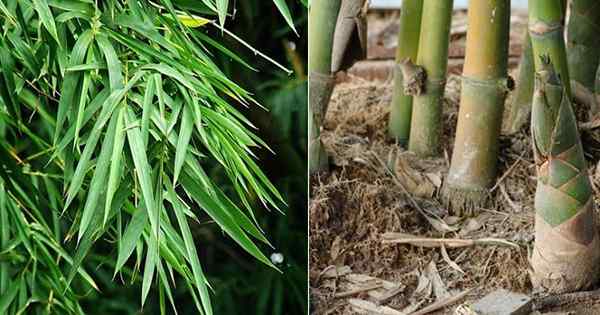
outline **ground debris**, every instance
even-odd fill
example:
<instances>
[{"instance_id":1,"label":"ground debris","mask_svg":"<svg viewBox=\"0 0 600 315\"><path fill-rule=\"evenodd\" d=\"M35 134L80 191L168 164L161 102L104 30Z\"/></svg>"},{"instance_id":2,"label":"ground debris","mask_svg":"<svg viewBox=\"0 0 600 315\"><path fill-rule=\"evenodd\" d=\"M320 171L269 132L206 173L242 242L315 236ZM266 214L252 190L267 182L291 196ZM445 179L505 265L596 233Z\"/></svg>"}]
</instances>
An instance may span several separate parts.
<instances>
[{"instance_id":1,"label":"ground debris","mask_svg":"<svg viewBox=\"0 0 600 315\"><path fill-rule=\"evenodd\" d=\"M477 314L484 315L526 315L530 314L532 307L532 300L529 296L508 291L503 289L500 289L492 292L473 304L472 308Z\"/></svg>"}]
</instances>

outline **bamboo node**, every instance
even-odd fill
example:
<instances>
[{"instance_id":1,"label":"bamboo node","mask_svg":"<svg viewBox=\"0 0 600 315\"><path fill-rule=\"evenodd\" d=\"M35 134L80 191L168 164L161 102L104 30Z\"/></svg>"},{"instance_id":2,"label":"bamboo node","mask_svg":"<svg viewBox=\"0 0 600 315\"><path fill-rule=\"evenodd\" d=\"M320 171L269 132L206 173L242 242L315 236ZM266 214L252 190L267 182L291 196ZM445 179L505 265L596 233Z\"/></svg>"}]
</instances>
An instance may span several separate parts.
<instances>
[{"instance_id":1,"label":"bamboo node","mask_svg":"<svg viewBox=\"0 0 600 315\"><path fill-rule=\"evenodd\" d=\"M415 96L420 95L424 92L425 88L426 79L427 79L425 70L423 67L416 65L408 58L406 58L397 64L402 72L404 89L404 94Z\"/></svg>"},{"instance_id":2,"label":"bamboo node","mask_svg":"<svg viewBox=\"0 0 600 315\"><path fill-rule=\"evenodd\" d=\"M540 20L530 23L529 24L529 30L531 35L540 36L542 36L553 32L558 31L562 32L563 27L562 23L538 21Z\"/></svg>"}]
</instances>

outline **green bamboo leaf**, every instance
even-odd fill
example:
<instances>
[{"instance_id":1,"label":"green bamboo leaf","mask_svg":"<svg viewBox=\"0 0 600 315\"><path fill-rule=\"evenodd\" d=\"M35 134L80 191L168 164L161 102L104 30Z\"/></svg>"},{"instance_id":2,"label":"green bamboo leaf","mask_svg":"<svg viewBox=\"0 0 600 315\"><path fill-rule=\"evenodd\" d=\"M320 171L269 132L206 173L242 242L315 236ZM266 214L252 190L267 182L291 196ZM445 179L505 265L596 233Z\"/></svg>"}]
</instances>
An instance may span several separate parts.
<instances>
[{"instance_id":1,"label":"green bamboo leaf","mask_svg":"<svg viewBox=\"0 0 600 315\"><path fill-rule=\"evenodd\" d=\"M119 243L118 255L117 260L115 267L114 275L116 275L129 258L138 244L136 243L140 240L148 219L147 211L143 209L137 209L134 213L132 218L124 233L122 238Z\"/></svg>"},{"instance_id":2,"label":"green bamboo leaf","mask_svg":"<svg viewBox=\"0 0 600 315\"><path fill-rule=\"evenodd\" d=\"M110 164L110 158L113 150L114 142L119 115L112 115L107 130L104 140L101 147L101 152L97 159L94 174L88 189L88 193L81 219L78 234L78 243L91 222L93 213L98 207L100 197L105 191L106 183L106 177ZM105 215L107 218L108 214Z\"/></svg>"},{"instance_id":3,"label":"green bamboo leaf","mask_svg":"<svg viewBox=\"0 0 600 315\"><path fill-rule=\"evenodd\" d=\"M142 112L141 125L141 133L143 141L144 147L147 147L148 143L149 131L149 124L153 109L153 99L155 95L155 83L151 76L147 81L144 95Z\"/></svg>"},{"instance_id":4,"label":"green bamboo leaf","mask_svg":"<svg viewBox=\"0 0 600 315\"><path fill-rule=\"evenodd\" d=\"M184 105L182 117L181 126L179 134L179 138L177 140L177 144L175 158L175 163L173 181L174 185L176 184L181 170L184 164L186 155L188 151L188 147L192 134L194 126L191 110L187 104Z\"/></svg>"},{"instance_id":5,"label":"green bamboo leaf","mask_svg":"<svg viewBox=\"0 0 600 315\"><path fill-rule=\"evenodd\" d=\"M79 104L78 108L77 113L75 128L75 136L73 144L76 148L79 144L79 134L83 120L85 110L85 106L87 102L88 98L88 91L91 80L90 74L88 72L84 73Z\"/></svg>"},{"instance_id":6,"label":"green bamboo leaf","mask_svg":"<svg viewBox=\"0 0 600 315\"><path fill-rule=\"evenodd\" d=\"M89 136L72 178L71 182L67 191L67 198L63 210L64 211L68 208L79 190L89 166L90 159L103 129L111 116L113 111L122 100L125 95L140 78L143 74L143 72L137 72L124 88L119 90L113 91L105 101L103 108Z\"/></svg>"},{"instance_id":7,"label":"green bamboo leaf","mask_svg":"<svg viewBox=\"0 0 600 315\"><path fill-rule=\"evenodd\" d=\"M7 309L11 304L17 294L17 293L20 288L20 286L13 283L13 284L9 286L8 291L1 295L0 298L0 313L4 314L7 313Z\"/></svg>"},{"instance_id":8,"label":"green bamboo leaf","mask_svg":"<svg viewBox=\"0 0 600 315\"><path fill-rule=\"evenodd\" d=\"M134 127L132 126L127 128L127 137L134 164L136 173L142 192L142 196L150 221L154 233L158 233L158 212L155 206L155 201L152 185L151 175L152 170L148 162L146 152L139 126ZM136 119L135 115L130 107L127 110L127 125L130 126Z\"/></svg>"},{"instance_id":9,"label":"green bamboo leaf","mask_svg":"<svg viewBox=\"0 0 600 315\"><path fill-rule=\"evenodd\" d=\"M228 9L228 4L229 0L216 0L217 10L218 15L219 19L219 22L221 26L224 26L227 13Z\"/></svg>"},{"instance_id":10,"label":"green bamboo leaf","mask_svg":"<svg viewBox=\"0 0 600 315\"><path fill-rule=\"evenodd\" d=\"M274 3L284 18L289 27L298 35L296 28L295 28L293 20L290 12L285 0L273 0Z\"/></svg>"},{"instance_id":11,"label":"green bamboo leaf","mask_svg":"<svg viewBox=\"0 0 600 315\"><path fill-rule=\"evenodd\" d=\"M123 84L123 79L122 72L121 63L113 46L108 39L107 35L102 33L97 35L96 40L105 57L108 70L111 90L122 88Z\"/></svg>"},{"instance_id":12,"label":"green bamboo leaf","mask_svg":"<svg viewBox=\"0 0 600 315\"><path fill-rule=\"evenodd\" d=\"M212 315L212 308L208 291L208 287L206 285L206 279L200 264L193 237L183 210L183 206L179 200L172 186L168 187L171 202L181 231L194 276L195 284L198 289L204 310L206 315Z\"/></svg>"},{"instance_id":13,"label":"green bamboo leaf","mask_svg":"<svg viewBox=\"0 0 600 315\"><path fill-rule=\"evenodd\" d=\"M53 143L56 144L61 133L67 114L68 110L72 103L75 95L79 77L79 72L70 72L65 77L61 89L61 96L59 101L57 119ZM73 66L82 64L88 48L93 38L93 33L90 28L82 33L75 44L70 56L70 65Z\"/></svg>"},{"instance_id":14,"label":"green bamboo leaf","mask_svg":"<svg viewBox=\"0 0 600 315\"><path fill-rule=\"evenodd\" d=\"M247 252L268 266L278 270L271 262L258 248L239 226L232 219L206 192L197 185L188 174L184 171L181 175L180 181L184 188L188 193L205 211L219 226L222 229Z\"/></svg>"},{"instance_id":15,"label":"green bamboo leaf","mask_svg":"<svg viewBox=\"0 0 600 315\"><path fill-rule=\"evenodd\" d=\"M41 21L50 34L56 41L60 45L60 41L58 38L55 22L51 11L46 0L32 0L35 10L37 11Z\"/></svg>"},{"instance_id":16,"label":"green bamboo leaf","mask_svg":"<svg viewBox=\"0 0 600 315\"><path fill-rule=\"evenodd\" d=\"M126 133L124 124L125 106L119 108L117 116L117 124L115 127L115 135L114 144L112 149L109 179L106 188L106 198L103 225L106 225L114 194L119 186L121 175L121 161L123 153L122 152L124 145Z\"/></svg>"},{"instance_id":17,"label":"green bamboo leaf","mask_svg":"<svg viewBox=\"0 0 600 315\"><path fill-rule=\"evenodd\" d=\"M156 241L151 239L146 241L148 245L144 267L143 277L142 284L142 290L141 303L143 307L145 301L150 290L158 257L156 245Z\"/></svg>"}]
</instances>

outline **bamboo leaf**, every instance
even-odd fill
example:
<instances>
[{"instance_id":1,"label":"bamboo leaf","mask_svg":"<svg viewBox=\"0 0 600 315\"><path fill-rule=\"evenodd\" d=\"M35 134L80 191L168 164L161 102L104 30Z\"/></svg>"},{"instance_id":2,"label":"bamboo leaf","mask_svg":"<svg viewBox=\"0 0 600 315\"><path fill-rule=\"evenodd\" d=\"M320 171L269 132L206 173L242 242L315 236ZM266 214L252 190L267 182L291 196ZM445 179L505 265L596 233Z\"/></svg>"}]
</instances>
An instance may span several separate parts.
<instances>
[{"instance_id":1,"label":"bamboo leaf","mask_svg":"<svg viewBox=\"0 0 600 315\"><path fill-rule=\"evenodd\" d=\"M106 188L106 197L104 214L103 225L106 225L114 194L119 186L121 175L122 165L121 167L122 152L124 145L126 135L124 123L125 106L121 106L117 115L117 123L115 127L115 137L111 155L110 170L108 182Z\"/></svg>"},{"instance_id":2,"label":"bamboo leaf","mask_svg":"<svg viewBox=\"0 0 600 315\"><path fill-rule=\"evenodd\" d=\"M109 75L110 83L111 90L122 88L123 84L123 78L122 74L121 63L113 46L110 42L105 34L98 34L96 40L105 57Z\"/></svg>"},{"instance_id":3,"label":"bamboo leaf","mask_svg":"<svg viewBox=\"0 0 600 315\"><path fill-rule=\"evenodd\" d=\"M118 256L115 268L114 274L116 275L131 255L136 247L138 241L142 235L148 219L147 211L143 209L137 209L134 213L132 218L124 233L122 238L119 243Z\"/></svg>"},{"instance_id":4,"label":"bamboo leaf","mask_svg":"<svg viewBox=\"0 0 600 315\"><path fill-rule=\"evenodd\" d=\"M206 212L225 232L245 250L260 261L269 266L277 270L278 270L271 262L270 260L263 255L255 244L248 237L244 232L218 204L214 202L212 198L208 195L194 183L191 177L184 172L183 171L180 181L183 186L188 193Z\"/></svg>"},{"instance_id":5,"label":"bamboo leaf","mask_svg":"<svg viewBox=\"0 0 600 315\"><path fill-rule=\"evenodd\" d=\"M146 299L149 292L154 274L155 269L157 260L158 259L157 254L156 241L152 240L147 240L148 248L146 255L142 284L142 290L141 303L143 307Z\"/></svg>"},{"instance_id":6,"label":"bamboo leaf","mask_svg":"<svg viewBox=\"0 0 600 315\"><path fill-rule=\"evenodd\" d=\"M210 315L213 313L205 277L199 261L198 255L196 251L196 247L186 218L183 210L183 206L179 200L172 186L169 186L169 193L176 217L182 234L189 259L191 263L192 271L194 275L195 283L203 305L205 314Z\"/></svg>"},{"instance_id":7,"label":"bamboo leaf","mask_svg":"<svg viewBox=\"0 0 600 315\"><path fill-rule=\"evenodd\" d=\"M32 0L34 6L36 11L37 11L41 21L50 34L56 41L60 46L60 41L58 38L55 22L51 11L46 0Z\"/></svg>"},{"instance_id":8,"label":"bamboo leaf","mask_svg":"<svg viewBox=\"0 0 600 315\"><path fill-rule=\"evenodd\" d=\"M152 182L150 174L152 170L148 162L145 148L139 127L129 127L127 131L127 137L131 153L135 167L135 171L142 191L142 196L149 219L154 233L158 233L158 222L157 209L155 209L154 195ZM136 120L135 115L129 107L127 110L127 125L130 126Z\"/></svg>"},{"instance_id":9,"label":"bamboo leaf","mask_svg":"<svg viewBox=\"0 0 600 315\"><path fill-rule=\"evenodd\" d=\"M179 134L179 138L177 140L177 144L175 158L175 163L173 180L174 186L176 183L178 178L185 161L185 157L188 151L188 146L193 132L194 124L192 118L191 110L187 104L184 105L182 117L181 126Z\"/></svg>"},{"instance_id":10,"label":"bamboo leaf","mask_svg":"<svg viewBox=\"0 0 600 315\"><path fill-rule=\"evenodd\" d=\"M285 0L273 0L273 1L277 8L284 18L289 27L298 35L298 33L294 25L294 23L290 12Z\"/></svg>"},{"instance_id":11,"label":"bamboo leaf","mask_svg":"<svg viewBox=\"0 0 600 315\"><path fill-rule=\"evenodd\" d=\"M76 90L79 77L79 72L71 72L66 75L61 88L61 95L58 107L57 121L54 136L54 143L56 144L61 133L67 114L69 108L73 101ZM93 34L92 30L88 29L80 35L71 53L70 61L70 65L73 66L82 64L84 57L93 38Z\"/></svg>"},{"instance_id":12,"label":"bamboo leaf","mask_svg":"<svg viewBox=\"0 0 600 315\"><path fill-rule=\"evenodd\" d=\"M119 115L112 115L109 123L100 154L96 162L96 167L88 191L87 199L83 210L78 233L78 242L86 231L91 221L93 213L98 207L100 196L105 192L106 182L106 175L107 175L110 163L110 157L112 153ZM104 217L108 217L107 213Z\"/></svg>"}]
</instances>

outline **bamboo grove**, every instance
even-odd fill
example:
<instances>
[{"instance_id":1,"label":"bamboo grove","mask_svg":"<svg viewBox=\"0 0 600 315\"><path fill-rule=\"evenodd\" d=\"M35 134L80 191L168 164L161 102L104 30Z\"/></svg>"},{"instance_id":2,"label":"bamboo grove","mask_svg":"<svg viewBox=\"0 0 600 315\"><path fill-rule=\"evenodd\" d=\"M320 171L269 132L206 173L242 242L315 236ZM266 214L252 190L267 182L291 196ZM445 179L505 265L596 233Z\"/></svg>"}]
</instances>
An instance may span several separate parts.
<instances>
[{"instance_id":1,"label":"bamboo grove","mask_svg":"<svg viewBox=\"0 0 600 315\"><path fill-rule=\"evenodd\" d=\"M223 27L231 9L228 1L204 0L200 1L160 0L155 1L7 0L0 3L0 314L84 314L79 299L91 290L102 291L96 279L108 272L115 282L141 282L141 306L145 302L152 286L158 292L162 314L169 303L176 311L173 297L175 277L182 278L199 314L212 314L211 287L196 248L199 239L191 233L191 222L212 222L249 254L270 267L276 268L262 252L258 243L270 244L255 216L255 200L277 210L286 202L257 164L254 151L268 146L253 132L254 126L234 105L259 106L249 93L226 76L213 61L215 54L226 56L242 67L252 67L206 32L204 28L215 28L221 35L237 38ZM225 193L205 170L206 163L218 163L235 189L235 194ZM99 262L91 253L96 243L113 244L108 261ZM289 10L284 1L274 0L274 4L290 27L294 28ZM97 267L89 269L89 261L96 261Z\"/></svg>"},{"instance_id":2,"label":"bamboo grove","mask_svg":"<svg viewBox=\"0 0 600 315\"><path fill-rule=\"evenodd\" d=\"M506 105L509 132L514 133L527 126L527 120L531 121L530 130L537 170L537 188L535 194L535 242L531 259L532 269L531 278L535 288L555 292L568 292L587 288L596 282L600 264L600 250L591 187L574 111L578 106L589 107L590 113L595 115L600 98L600 2L588 0L529 0L529 17L527 33L523 35L523 51L516 81L508 76L508 54L511 4L509 0L469 1L466 49L457 126L449 171L443 185L441 197L456 215L468 215L490 201L490 188L496 181L500 134L507 95L513 92L512 102ZM403 0L402 4L388 130L391 139L422 158L439 156L441 151L442 112L452 6L452 1L426 0ZM325 23L323 14L314 11L332 10L327 16L331 19L336 16L335 6L323 7L324 0L314 0L310 9L311 24ZM330 81L326 98L321 96L321 75L310 77L310 93L321 97L318 107L325 110L333 85ZM319 131L325 112L321 110L312 128L312 139L319 143ZM325 60L331 57L326 49L311 47L321 51L323 55L309 55L312 59ZM311 159L311 173L327 169ZM331 41L314 41L312 45L331 45ZM328 35L338 31L327 28ZM330 80L329 67L324 67ZM315 33L327 29L322 26Z\"/></svg>"}]
</instances>

